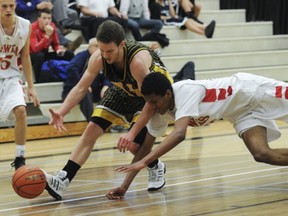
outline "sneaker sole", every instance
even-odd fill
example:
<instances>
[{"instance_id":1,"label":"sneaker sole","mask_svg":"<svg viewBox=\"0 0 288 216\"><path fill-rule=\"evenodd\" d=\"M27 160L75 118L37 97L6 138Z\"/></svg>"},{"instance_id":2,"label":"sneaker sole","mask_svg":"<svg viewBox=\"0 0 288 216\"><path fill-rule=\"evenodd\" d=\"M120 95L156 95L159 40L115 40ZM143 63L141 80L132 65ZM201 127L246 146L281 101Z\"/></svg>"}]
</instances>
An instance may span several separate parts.
<instances>
[{"instance_id":1,"label":"sneaker sole","mask_svg":"<svg viewBox=\"0 0 288 216\"><path fill-rule=\"evenodd\" d=\"M46 190L49 194L50 195L57 200L62 200L62 196L53 191L49 186L47 182L46 183L46 187L45 188Z\"/></svg>"},{"instance_id":2,"label":"sneaker sole","mask_svg":"<svg viewBox=\"0 0 288 216\"><path fill-rule=\"evenodd\" d=\"M148 188L148 191L156 191L164 187L166 183L166 181L164 181L164 182L160 187L156 188ZM164 175L166 172L166 166L165 164L164 171Z\"/></svg>"}]
</instances>

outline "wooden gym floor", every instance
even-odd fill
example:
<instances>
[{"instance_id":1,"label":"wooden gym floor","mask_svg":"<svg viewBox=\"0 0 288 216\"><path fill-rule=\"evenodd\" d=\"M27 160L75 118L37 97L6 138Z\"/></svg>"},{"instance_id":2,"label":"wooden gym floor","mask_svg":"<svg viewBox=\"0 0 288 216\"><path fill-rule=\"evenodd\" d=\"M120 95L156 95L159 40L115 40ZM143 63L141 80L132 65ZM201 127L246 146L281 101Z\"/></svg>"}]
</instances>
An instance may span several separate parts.
<instances>
[{"instance_id":1,"label":"wooden gym floor","mask_svg":"<svg viewBox=\"0 0 288 216\"><path fill-rule=\"evenodd\" d=\"M288 187L287 182L288 172L286 167L280 167L257 163L253 159L241 140L236 135L231 125L224 121L220 121L203 128L189 128L186 140L173 150L160 159L165 162L167 167L166 180L166 186L160 191L151 193L147 191L147 170L142 170L132 184L124 200L110 201L105 196L106 191L121 184L125 174L113 172L118 165L129 163L132 157L129 153L119 153L115 148L117 140L120 134L106 134L99 140L86 164L82 167L66 192L62 201L55 201L45 192L37 198L29 200L18 197L14 192L11 185L11 177L14 171L9 168L14 156L15 147L13 143L0 144L0 215L27 215L31 216L38 215L60 216L65 215L115 215L119 216L140 215L177 215L240 216L287 215L288 209ZM74 145L80 137L68 137L31 141L27 142L27 163L37 165L50 173L60 170L65 164ZM271 147L287 147L288 133L288 128L284 123L279 123L282 133L282 138L271 143Z\"/></svg>"}]
</instances>

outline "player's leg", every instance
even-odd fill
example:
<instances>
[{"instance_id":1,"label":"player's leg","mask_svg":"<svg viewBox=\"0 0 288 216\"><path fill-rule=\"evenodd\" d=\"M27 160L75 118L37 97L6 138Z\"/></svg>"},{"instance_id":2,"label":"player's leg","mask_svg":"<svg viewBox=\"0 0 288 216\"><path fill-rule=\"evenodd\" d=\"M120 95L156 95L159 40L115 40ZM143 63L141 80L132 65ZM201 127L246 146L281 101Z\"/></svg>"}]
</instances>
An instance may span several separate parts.
<instances>
[{"instance_id":1,"label":"player's leg","mask_svg":"<svg viewBox=\"0 0 288 216\"><path fill-rule=\"evenodd\" d=\"M165 184L166 183L165 179L166 167L164 163L158 159L147 165L148 175L149 173L148 184L148 191L153 191L161 189ZM130 152L136 156L132 159L132 163L134 163L140 160L148 154L151 150L155 142L156 138L149 133L146 127L144 127L136 137L134 141L134 145L138 146L137 148L133 148L137 151ZM130 127L133 127L133 123L132 126ZM136 176L137 172L135 175Z\"/></svg>"},{"instance_id":2,"label":"player's leg","mask_svg":"<svg viewBox=\"0 0 288 216\"><path fill-rule=\"evenodd\" d=\"M67 163L62 170L58 172L57 176L53 176L45 172L47 184L46 189L51 196L57 200L61 200L63 192L65 191L81 167L86 161L90 155L92 151L97 139L104 133L103 129L97 124L93 122L89 122L84 132L77 143L72 152L70 158Z\"/></svg>"},{"instance_id":3,"label":"player's leg","mask_svg":"<svg viewBox=\"0 0 288 216\"><path fill-rule=\"evenodd\" d=\"M259 162L267 163L273 165L287 166L288 164L288 149L271 149L268 144L267 137L267 132L265 127L261 126L256 126L246 131L242 134L242 138L244 142L256 161Z\"/></svg>"},{"instance_id":4,"label":"player's leg","mask_svg":"<svg viewBox=\"0 0 288 216\"><path fill-rule=\"evenodd\" d=\"M24 165L25 165L25 154L26 132L27 127L26 122L26 109L25 96L22 85L18 77L12 77L10 78L6 78L1 81L1 87L4 88L0 90L1 92L1 116L3 120L12 119L16 119L14 130L16 149L15 159L11 164L12 167L15 167L15 170Z\"/></svg>"},{"instance_id":5,"label":"player's leg","mask_svg":"<svg viewBox=\"0 0 288 216\"><path fill-rule=\"evenodd\" d=\"M25 153L26 133L27 126L26 115L26 107L24 106L18 106L13 109L13 110L15 117L15 123L14 132L16 148L16 155L13 165L15 168L15 170L24 165L25 165Z\"/></svg>"}]
</instances>

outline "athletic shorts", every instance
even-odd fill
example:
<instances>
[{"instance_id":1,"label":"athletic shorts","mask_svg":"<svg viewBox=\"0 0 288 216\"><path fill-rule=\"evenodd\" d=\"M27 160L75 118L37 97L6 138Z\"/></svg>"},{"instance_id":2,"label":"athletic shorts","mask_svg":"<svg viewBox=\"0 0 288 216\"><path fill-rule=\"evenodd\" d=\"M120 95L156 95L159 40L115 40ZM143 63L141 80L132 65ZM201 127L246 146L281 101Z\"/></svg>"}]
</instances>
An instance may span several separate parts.
<instances>
[{"instance_id":1,"label":"athletic shorts","mask_svg":"<svg viewBox=\"0 0 288 216\"><path fill-rule=\"evenodd\" d=\"M22 82L19 78L20 77L14 76L16 77L12 77L1 79L0 80L0 116L1 120L6 121L7 119L10 120L14 120L14 115L11 111L17 106L26 106L25 98L25 94Z\"/></svg>"},{"instance_id":2,"label":"athletic shorts","mask_svg":"<svg viewBox=\"0 0 288 216\"><path fill-rule=\"evenodd\" d=\"M129 124L136 121L145 103L144 97L136 97L130 96L122 90L115 86L113 86L108 88L103 97L95 108L93 112L92 117L98 117L110 122L113 124L122 125L128 127L131 125Z\"/></svg>"}]
</instances>

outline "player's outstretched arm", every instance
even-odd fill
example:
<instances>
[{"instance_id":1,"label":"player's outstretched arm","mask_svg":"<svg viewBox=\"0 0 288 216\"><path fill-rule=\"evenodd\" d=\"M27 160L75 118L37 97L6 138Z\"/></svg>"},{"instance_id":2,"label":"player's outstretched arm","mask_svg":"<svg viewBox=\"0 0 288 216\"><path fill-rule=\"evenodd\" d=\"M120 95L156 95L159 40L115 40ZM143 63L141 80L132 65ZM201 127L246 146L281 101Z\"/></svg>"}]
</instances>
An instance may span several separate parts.
<instances>
[{"instance_id":1,"label":"player's outstretched arm","mask_svg":"<svg viewBox=\"0 0 288 216\"><path fill-rule=\"evenodd\" d=\"M140 170L147 166L147 165L168 152L171 150L184 140L186 136L186 132L190 119L190 117L182 117L175 122L174 129L161 143L158 147L151 151L149 154L139 161L135 163L128 165L121 166L115 169L116 171L121 172L139 171Z\"/></svg>"}]
</instances>

